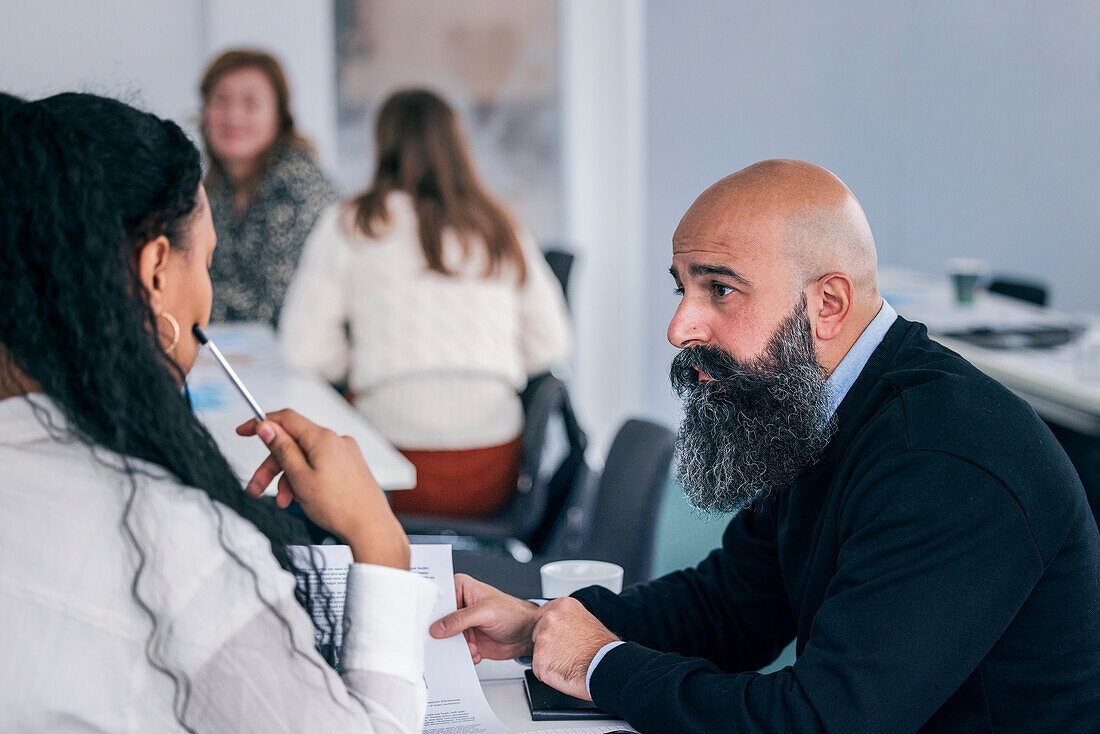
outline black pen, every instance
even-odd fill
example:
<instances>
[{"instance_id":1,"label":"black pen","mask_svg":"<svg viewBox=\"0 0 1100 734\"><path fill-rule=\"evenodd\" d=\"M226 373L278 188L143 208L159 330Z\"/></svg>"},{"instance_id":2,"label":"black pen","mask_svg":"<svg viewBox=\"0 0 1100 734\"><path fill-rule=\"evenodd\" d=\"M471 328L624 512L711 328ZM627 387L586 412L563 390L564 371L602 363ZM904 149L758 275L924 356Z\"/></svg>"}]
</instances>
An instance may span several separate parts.
<instances>
[{"instance_id":1,"label":"black pen","mask_svg":"<svg viewBox=\"0 0 1100 734\"><path fill-rule=\"evenodd\" d=\"M254 414L259 421L266 421L266 415L257 402L249 392L239 377L231 367L218 348L207 336L199 325L195 324L192 328L192 332L201 345L207 346L222 369L248 404Z\"/></svg>"}]
</instances>

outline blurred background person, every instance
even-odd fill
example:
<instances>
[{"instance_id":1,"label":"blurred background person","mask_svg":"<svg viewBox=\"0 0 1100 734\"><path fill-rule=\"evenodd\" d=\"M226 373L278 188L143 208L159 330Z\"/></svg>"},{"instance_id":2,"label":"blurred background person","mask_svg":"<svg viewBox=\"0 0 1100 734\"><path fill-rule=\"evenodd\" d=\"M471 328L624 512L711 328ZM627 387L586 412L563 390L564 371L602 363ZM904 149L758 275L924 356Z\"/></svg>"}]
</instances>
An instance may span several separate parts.
<instances>
[{"instance_id":1,"label":"blurred background person","mask_svg":"<svg viewBox=\"0 0 1100 734\"><path fill-rule=\"evenodd\" d=\"M392 495L394 510L448 516L485 517L505 505L515 490L521 453L522 407L518 394L529 377L567 359L571 339L563 294L531 235L482 187L464 135L453 109L433 92L413 88L393 94L383 105L376 122L377 171L368 190L323 214L308 243L287 297L279 330L286 358L292 367L337 382L347 378L355 406L417 467L417 488Z\"/></svg>"},{"instance_id":2,"label":"blurred background person","mask_svg":"<svg viewBox=\"0 0 1100 734\"><path fill-rule=\"evenodd\" d=\"M283 70L275 57L258 50L238 49L223 53L210 64L199 83L203 104L201 130L209 167L205 181L219 243L211 272L215 295L212 320L264 321L274 325L305 240L321 212L338 198L335 190L321 171L311 144L296 130L290 107L289 87Z\"/></svg>"}]
</instances>

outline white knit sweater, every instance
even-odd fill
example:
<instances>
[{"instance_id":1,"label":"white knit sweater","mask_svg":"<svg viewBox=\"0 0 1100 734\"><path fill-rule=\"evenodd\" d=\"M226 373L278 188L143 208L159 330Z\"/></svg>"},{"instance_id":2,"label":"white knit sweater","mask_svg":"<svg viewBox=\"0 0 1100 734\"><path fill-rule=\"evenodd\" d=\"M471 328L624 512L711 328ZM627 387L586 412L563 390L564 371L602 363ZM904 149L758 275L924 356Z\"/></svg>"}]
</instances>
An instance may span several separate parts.
<instances>
[{"instance_id":1,"label":"white knit sweater","mask_svg":"<svg viewBox=\"0 0 1100 734\"><path fill-rule=\"evenodd\" d=\"M308 240L281 314L279 329L285 358L293 368L334 381L346 379L357 397L357 406L380 432L399 447L414 449L460 449L497 445L517 437L522 427L522 411L517 395L530 375L547 369L568 357L570 335L562 291L528 231L518 232L526 259L527 279L521 287L510 269L492 278L483 277L487 254L477 246L468 258L454 233L444 232L443 259L455 276L429 271L419 242L418 223L410 196L395 191L385 201L391 219L383 235L369 239L353 227L348 207L339 204L322 215ZM350 324L350 345L343 324Z\"/></svg>"}]
</instances>

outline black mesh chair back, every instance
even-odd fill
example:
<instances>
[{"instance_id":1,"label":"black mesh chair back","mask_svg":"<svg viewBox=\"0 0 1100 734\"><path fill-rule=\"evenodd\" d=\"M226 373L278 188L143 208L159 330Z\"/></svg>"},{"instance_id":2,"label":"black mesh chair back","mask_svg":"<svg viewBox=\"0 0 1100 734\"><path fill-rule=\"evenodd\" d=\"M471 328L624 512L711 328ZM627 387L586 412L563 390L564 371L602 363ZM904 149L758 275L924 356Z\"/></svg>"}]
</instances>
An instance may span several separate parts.
<instances>
[{"instance_id":1,"label":"black mesh chair back","mask_svg":"<svg viewBox=\"0 0 1100 734\"><path fill-rule=\"evenodd\" d=\"M539 508L541 519L540 523L526 526L523 540L535 553L544 551L551 538L563 524L566 507L580 494L589 471L585 458L587 446L587 436L581 428L574 412L568 392L564 384L551 376L558 387L549 416L543 419L539 411L543 427L543 435L531 438L542 441L542 451L526 453L519 483L521 488L529 482L538 489ZM564 437L564 452L553 471L548 473L543 472L546 464L545 448L548 444L546 433L554 416L559 417ZM537 513L533 512L528 516L533 520ZM531 414L537 410L532 406ZM550 460L558 458L551 455Z\"/></svg>"},{"instance_id":2,"label":"black mesh chair back","mask_svg":"<svg viewBox=\"0 0 1100 734\"><path fill-rule=\"evenodd\" d=\"M546 514L550 504L549 478L542 475L543 458L547 442L547 433L552 416L562 410L562 404L567 398L564 384L550 373L545 373L531 379L526 389L521 394L524 410L525 421L523 434L524 452L519 474L516 493L508 508L511 518L512 531L510 535L531 547L533 543L537 545L534 536L547 520Z\"/></svg>"},{"instance_id":3,"label":"black mesh chair back","mask_svg":"<svg viewBox=\"0 0 1100 734\"><path fill-rule=\"evenodd\" d=\"M408 534L418 536L417 542L428 542L427 536L462 536L475 540L500 541L517 541L534 552L539 551L558 521L580 476L588 471L583 458L588 439L576 421L565 385L549 372L532 378L520 396L524 409L523 453L516 491L511 501L493 517L481 519L454 518L401 514L399 518ZM553 472L543 472L544 457L551 417L561 416L566 435L566 454Z\"/></svg>"},{"instance_id":4,"label":"black mesh chair back","mask_svg":"<svg viewBox=\"0 0 1100 734\"><path fill-rule=\"evenodd\" d=\"M987 287L988 291L1045 307L1048 299L1048 290L1042 283L999 277L991 280Z\"/></svg>"},{"instance_id":5,"label":"black mesh chair back","mask_svg":"<svg viewBox=\"0 0 1100 734\"><path fill-rule=\"evenodd\" d=\"M561 286L567 304L569 304L569 291L568 286L573 265L575 261L575 255L565 250L556 248L552 248L544 251L544 256L551 269Z\"/></svg>"},{"instance_id":6,"label":"black mesh chair back","mask_svg":"<svg viewBox=\"0 0 1100 734\"><path fill-rule=\"evenodd\" d=\"M620 428L609 451L586 527L581 557L614 562L624 567L624 586L650 579L654 552L657 516L668 481L674 446L675 435L668 428L645 420L630 419Z\"/></svg>"},{"instance_id":7,"label":"black mesh chair back","mask_svg":"<svg viewBox=\"0 0 1100 734\"><path fill-rule=\"evenodd\" d=\"M541 596L539 567L548 562L568 558L602 560L620 564L624 569L624 587L651 578L656 534L656 520L666 486L673 453L674 435L669 429L647 421L631 419L621 427L608 454L603 473L584 501L569 511L582 511L588 515L576 536L525 563L506 555L458 549L454 553L455 571L469 574L509 593L526 598Z\"/></svg>"}]
</instances>

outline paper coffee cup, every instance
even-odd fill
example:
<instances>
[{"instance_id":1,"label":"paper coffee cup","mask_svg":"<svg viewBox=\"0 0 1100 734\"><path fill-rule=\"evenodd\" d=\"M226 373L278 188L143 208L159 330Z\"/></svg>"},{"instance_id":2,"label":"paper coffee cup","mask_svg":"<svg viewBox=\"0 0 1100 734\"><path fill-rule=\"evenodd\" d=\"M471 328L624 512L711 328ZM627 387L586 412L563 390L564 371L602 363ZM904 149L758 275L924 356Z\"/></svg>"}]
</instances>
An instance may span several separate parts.
<instances>
[{"instance_id":1,"label":"paper coffee cup","mask_svg":"<svg viewBox=\"0 0 1100 734\"><path fill-rule=\"evenodd\" d=\"M624 569L620 566L609 562L586 560L563 560L545 564L540 569L542 593L544 598L551 599L569 595L579 589L594 585L602 586L616 593L621 592L622 588Z\"/></svg>"}]
</instances>

